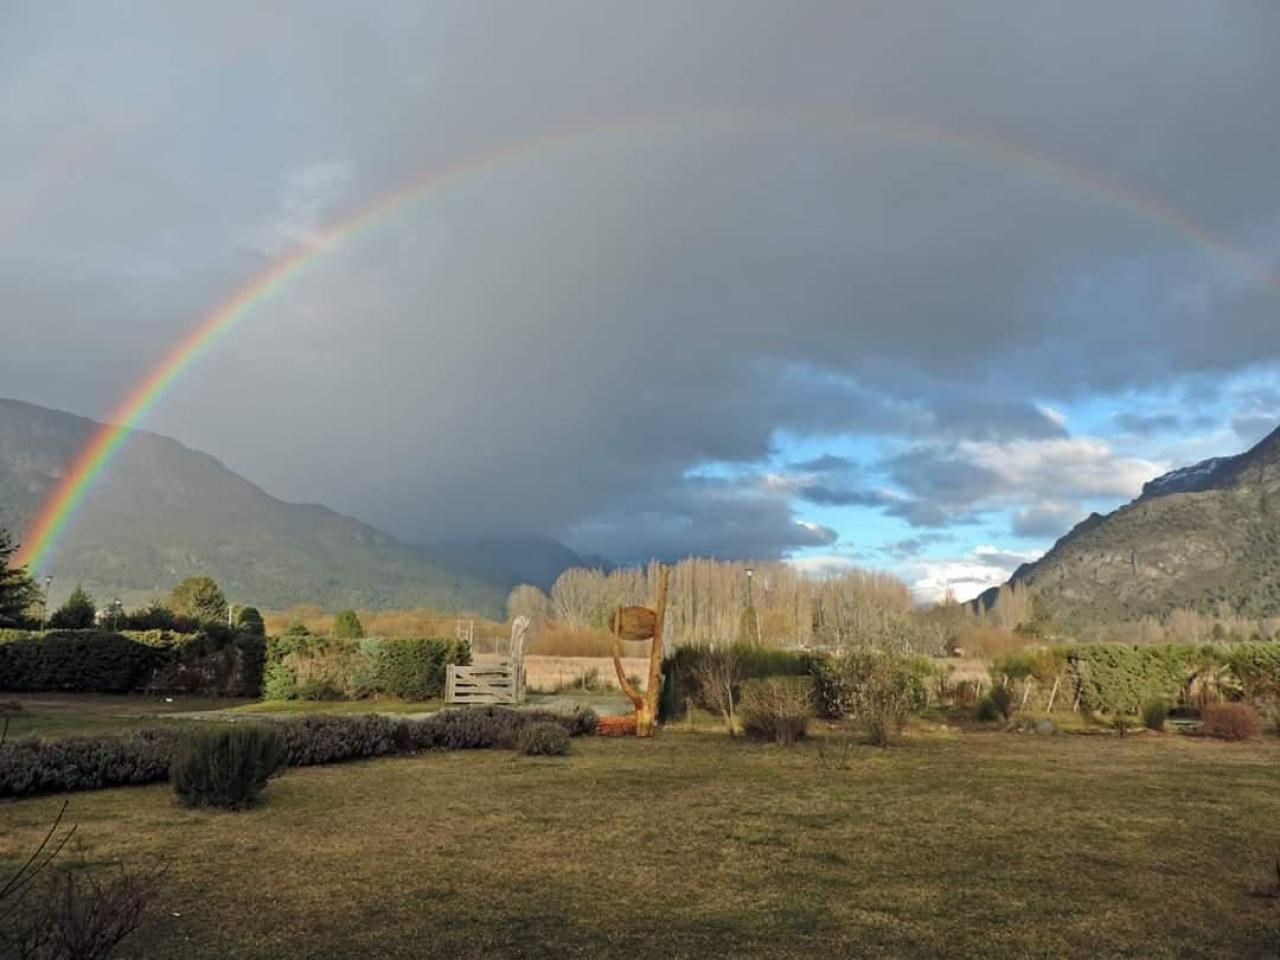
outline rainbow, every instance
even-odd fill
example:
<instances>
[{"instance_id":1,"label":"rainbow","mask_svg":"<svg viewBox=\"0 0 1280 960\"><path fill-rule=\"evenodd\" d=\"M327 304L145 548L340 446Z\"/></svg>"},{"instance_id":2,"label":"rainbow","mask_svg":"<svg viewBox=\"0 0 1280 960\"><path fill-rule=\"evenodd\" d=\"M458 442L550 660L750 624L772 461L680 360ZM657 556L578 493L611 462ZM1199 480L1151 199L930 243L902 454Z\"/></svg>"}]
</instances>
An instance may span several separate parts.
<instances>
[{"instance_id":1,"label":"rainbow","mask_svg":"<svg viewBox=\"0 0 1280 960\"><path fill-rule=\"evenodd\" d=\"M733 110L709 112L667 112L567 127L505 145L446 167L429 170L392 192L377 199L279 259L209 313L131 389L79 453L27 529L15 562L35 572L44 566L55 544L130 434L196 360L227 336L248 313L298 278L306 267L356 233L371 228L414 200L483 173L547 151L612 134L665 129L707 136L720 128L738 131L803 129L847 134L861 132L949 149L967 157L1016 167L1109 203L1183 237L1214 254L1257 283L1280 296L1280 277L1271 267L1182 212L1157 199L1021 145L929 126L903 118L829 110L784 114Z\"/></svg>"}]
</instances>

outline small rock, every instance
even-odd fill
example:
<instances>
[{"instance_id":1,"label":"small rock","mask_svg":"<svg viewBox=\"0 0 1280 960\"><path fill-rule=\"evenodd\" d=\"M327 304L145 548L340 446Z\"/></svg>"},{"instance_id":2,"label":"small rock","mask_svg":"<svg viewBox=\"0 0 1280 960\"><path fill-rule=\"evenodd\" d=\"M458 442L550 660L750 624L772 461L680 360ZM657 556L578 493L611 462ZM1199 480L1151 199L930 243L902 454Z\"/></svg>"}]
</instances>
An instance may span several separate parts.
<instances>
[{"instance_id":1,"label":"small rock","mask_svg":"<svg viewBox=\"0 0 1280 960\"><path fill-rule=\"evenodd\" d=\"M1051 719L1045 718L1036 722L1034 729L1035 733L1039 735L1054 735L1060 732L1058 727Z\"/></svg>"}]
</instances>

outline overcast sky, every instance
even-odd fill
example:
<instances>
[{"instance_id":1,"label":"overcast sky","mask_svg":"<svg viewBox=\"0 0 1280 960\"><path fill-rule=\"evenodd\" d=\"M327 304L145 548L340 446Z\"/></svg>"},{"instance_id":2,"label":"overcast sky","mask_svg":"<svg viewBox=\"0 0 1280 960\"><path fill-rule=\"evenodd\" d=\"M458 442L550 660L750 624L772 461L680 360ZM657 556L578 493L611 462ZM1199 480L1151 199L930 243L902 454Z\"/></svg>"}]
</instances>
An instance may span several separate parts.
<instances>
[{"instance_id":1,"label":"overcast sky","mask_svg":"<svg viewBox=\"0 0 1280 960\"><path fill-rule=\"evenodd\" d=\"M697 553L892 568L929 596L950 581L963 597L1001 579L1092 510L1112 509L1169 466L1242 449L1280 422L1280 283L1271 267L1280 251L1280 4L1191 2L630 2L126 3L0 2L0 394L99 417L207 312L322 230L432 170L465 170L346 237L248 312L176 385L143 425L213 454L281 498L327 503L408 540L541 533L621 561Z\"/></svg>"}]
</instances>

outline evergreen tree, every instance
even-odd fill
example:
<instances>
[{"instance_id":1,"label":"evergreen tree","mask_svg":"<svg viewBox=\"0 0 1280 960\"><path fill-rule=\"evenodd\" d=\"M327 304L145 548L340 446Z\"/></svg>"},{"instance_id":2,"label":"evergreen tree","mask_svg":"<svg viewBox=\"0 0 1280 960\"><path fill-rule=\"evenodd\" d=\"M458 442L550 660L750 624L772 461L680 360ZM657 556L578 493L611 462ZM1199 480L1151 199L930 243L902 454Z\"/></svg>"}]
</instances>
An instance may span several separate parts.
<instances>
[{"instance_id":1,"label":"evergreen tree","mask_svg":"<svg viewBox=\"0 0 1280 960\"><path fill-rule=\"evenodd\" d=\"M0 626L20 626L24 624L28 608L36 596L36 590L33 582L25 568L14 566L12 562L18 547L6 530L0 528Z\"/></svg>"},{"instance_id":2,"label":"evergreen tree","mask_svg":"<svg viewBox=\"0 0 1280 960\"><path fill-rule=\"evenodd\" d=\"M255 636L265 636L265 624L259 609L247 605L239 611L236 618L237 626L242 634Z\"/></svg>"},{"instance_id":3,"label":"evergreen tree","mask_svg":"<svg viewBox=\"0 0 1280 960\"><path fill-rule=\"evenodd\" d=\"M341 610L336 616L330 635L337 639L359 639L365 636L364 629L356 612L351 609Z\"/></svg>"},{"instance_id":4,"label":"evergreen tree","mask_svg":"<svg viewBox=\"0 0 1280 960\"><path fill-rule=\"evenodd\" d=\"M49 626L55 629L89 629L95 626L97 611L94 601L81 585L77 585L68 599L49 619Z\"/></svg>"},{"instance_id":5,"label":"evergreen tree","mask_svg":"<svg viewBox=\"0 0 1280 960\"><path fill-rule=\"evenodd\" d=\"M215 622L226 623L228 615L228 606L225 596L214 580L206 576L188 577L172 591L170 605L174 612L179 615L201 623Z\"/></svg>"}]
</instances>

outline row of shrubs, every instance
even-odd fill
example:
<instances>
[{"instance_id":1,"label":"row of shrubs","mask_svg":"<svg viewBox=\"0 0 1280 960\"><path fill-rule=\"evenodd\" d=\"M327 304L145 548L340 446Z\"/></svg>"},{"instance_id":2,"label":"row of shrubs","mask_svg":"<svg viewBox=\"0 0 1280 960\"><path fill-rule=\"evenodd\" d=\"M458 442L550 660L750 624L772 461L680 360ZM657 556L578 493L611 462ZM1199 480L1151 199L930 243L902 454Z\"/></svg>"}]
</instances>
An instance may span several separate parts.
<instances>
[{"instance_id":1,"label":"row of shrubs","mask_svg":"<svg viewBox=\"0 0 1280 960\"><path fill-rule=\"evenodd\" d=\"M211 625L197 633L182 634L165 631L121 632L90 630L51 631L39 633L7 631L0 635L0 690L14 692L127 693L131 692L190 693L211 696L260 696L266 647L265 638Z\"/></svg>"},{"instance_id":2,"label":"row of shrubs","mask_svg":"<svg viewBox=\"0 0 1280 960\"><path fill-rule=\"evenodd\" d=\"M1230 645L1147 645L1091 644L1049 647L1018 652L997 658L992 665L992 675L1003 682L1034 682L1046 691L1056 679L1064 688L1065 697L1078 699L1082 710L1113 715L1136 715L1153 702L1162 701L1174 708L1202 709L1206 704L1226 699L1253 701L1280 698L1280 642L1250 642Z\"/></svg>"},{"instance_id":3,"label":"row of shrubs","mask_svg":"<svg viewBox=\"0 0 1280 960\"><path fill-rule=\"evenodd\" d=\"M531 724L557 724L569 737L594 733L597 715L586 709L569 714L487 707L444 711L421 719L394 718L377 715L333 716L318 715L274 721L267 724L281 736L287 766L310 766L427 750L512 748ZM19 797L39 793L85 790L162 781L168 778L171 764L193 735L200 736L202 732L164 726L116 736L47 739L31 738L0 744L0 797Z\"/></svg>"},{"instance_id":4,"label":"row of shrubs","mask_svg":"<svg viewBox=\"0 0 1280 960\"><path fill-rule=\"evenodd\" d=\"M663 683L660 698L660 718L664 723L683 718L690 704L704 709L714 709L700 680L706 658L714 654L717 648L698 646L681 646L664 659L662 666ZM740 683L774 677L811 677L819 658L804 652L747 644L736 644L719 650L728 652L735 658L738 687L734 691L735 700L741 697Z\"/></svg>"},{"instance_id":5,"label":"row of shrubs","mask_svg":"<svg viewBox=\"0 0 1280 960\"><path fill-rule=\"evenodd\" d=\"M425 700L443 696L447 669L450 664L466 665L471 663L471 651L468 642L447 638L376 638L344 639L322 638L306 635L287 635L268 640L263 695L268 700L314 700L361 699L373 696L391 696L409 700Z\"/></svg>"},{"instance_id":6,"label":"row of shrubs","mask_svg":"<svg viewBox=\"0 0 1280 960\"><path fill-rule=\"evenodd\" d=\"M934 668L929 658L871 651L848 651L838 657L742 645L732 645L718 648L681 648L664 662L664 676L671 689L664 690L664 719L676 719L691 705L722 714L732 734L736 712L745 733L789 745L805 735L809 719L815 716L831 719L852 718L863 724L871 741L884 747L898 734L909 714L928 705Z\"/></svg>"},{"instance_id":7,"label":"row of shrubs","mask_svg":"<svg viewBox=\"0 0 1280 960\"><path fill-rule=\"evenodd\" d=\"M929 658L855 649L831 656L740 646L681 648L663 664L670 690L664 690L665 719L676 719L689 704L724 715L732 733L735 710L745 732L787 743L803 735L807 716L861 721L873 743L888 744L911 713L919 712L954 686ZM1117 717L1126 726L1131 716L1141 713L1147 726L1161 727L1172 706L1191 707L1203 717L1206 732L1229 740L1255 736L1261 725L1252 701L1280 697L1280 644L1253 643L1209 648L1102 645L1046 648L999 658L992 667L997 683L976 703L978 720L1010 720L1030 682L1055 683L1064 689L1057 703L1070 704L1077 695L1084 709Z\"/></svg>"},{"instance_id":8,"label":"row of shrubs","mask_svg":"<svg viewBox=\"0 0 1280 960\"><path fill-rule=\"evenodd\" d=\"M267 723L201 731L182 739L174 754L169 773L175 794L184 805L233 809L242 809L251 805L268 782L296 758L296 741L291 743L287 728ZM566 724L558 720L533 719L520 725L511 743L519 753L529 756L563 755L569 753L570 733ZM398 746L406 731L395 731L388 737L375 736L374 747ZM492 746L510 739L505 730L494 738Z\"/></svg>"}]
</instances>

